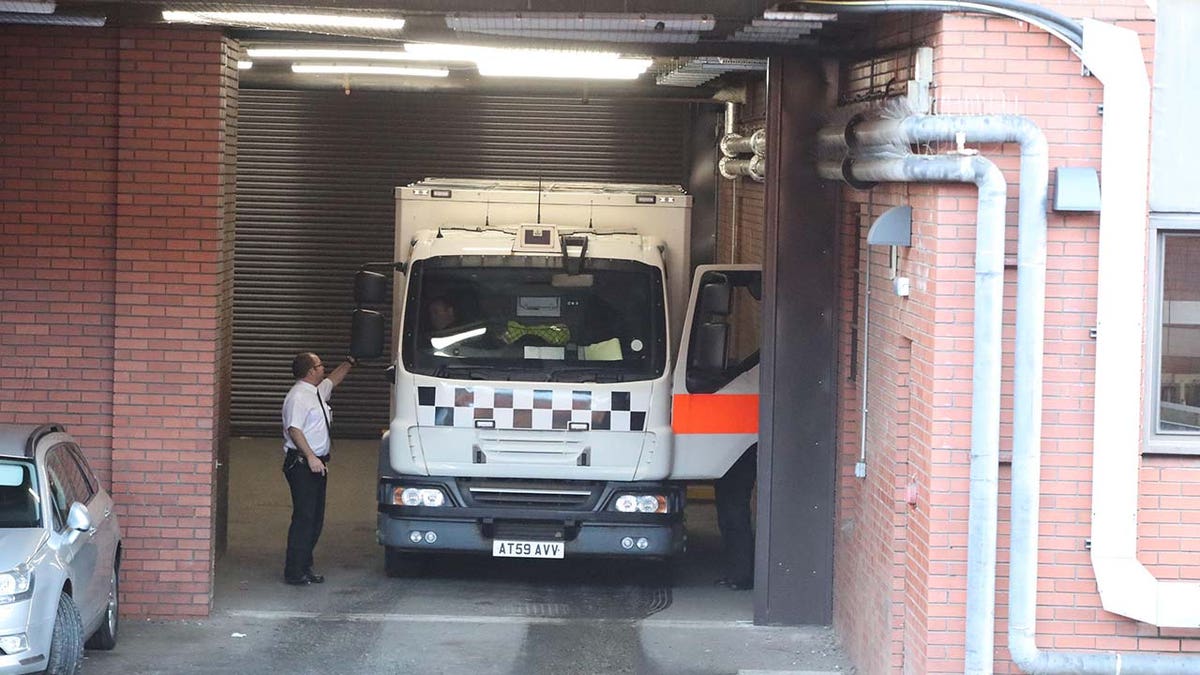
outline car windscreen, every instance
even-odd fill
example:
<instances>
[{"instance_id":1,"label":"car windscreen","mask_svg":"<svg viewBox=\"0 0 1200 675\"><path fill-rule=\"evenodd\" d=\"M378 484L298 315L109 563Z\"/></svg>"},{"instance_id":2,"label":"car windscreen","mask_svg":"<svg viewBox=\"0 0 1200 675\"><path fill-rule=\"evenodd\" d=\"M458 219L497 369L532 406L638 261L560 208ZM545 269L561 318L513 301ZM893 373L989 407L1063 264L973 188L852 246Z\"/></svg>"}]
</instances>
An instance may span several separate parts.
<instances>
[{"instance_id":1,"label":"car windscreen","mask_svg":"<svg viewBox=\"0 0 1200 675\"><path fill-rule=\"evenodd\" d=\"M32 528L40 526L41 513L38 487L35 468L32 462L20 459L0 458L0 528Z\"/></svg>"},{"instance_id":2,"label":"car windscreen","mask_svg":"<svg viewBox=\"0 0 1200 675\"><path fill-rule=\"evenodd\" d=\"M628 260L587 259L582 269L566 272L561 257L519 256L446 256L416 261L410 271L401 350L405 367L409 372L458 379L581 382L614 382L653 379L663 374L666 357L666 324L662 275L659 268Z\"/></svg>"}]
</instances>

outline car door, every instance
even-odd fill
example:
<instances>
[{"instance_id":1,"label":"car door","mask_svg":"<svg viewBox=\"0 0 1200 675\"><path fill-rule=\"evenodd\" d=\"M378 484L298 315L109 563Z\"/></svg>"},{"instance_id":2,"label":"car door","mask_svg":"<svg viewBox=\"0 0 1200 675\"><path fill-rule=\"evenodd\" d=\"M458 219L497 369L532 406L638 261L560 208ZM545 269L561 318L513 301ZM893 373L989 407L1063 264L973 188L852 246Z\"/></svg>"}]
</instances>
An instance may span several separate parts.
<instances>
[{"instance_id":1,"label":"car door","mask_svg":"<svg viewBox=\"0 0 1200 675\"><path fill-rule=\"evenodd\" d=\"M99 575L100 557L95 516L89 511L93 526L87 531L82 531L73 536L67 524L67 515L72 504L78 502L87 506L92 499L91 489L72 454L70 445L63 443L50 448L45 457L45 464L55 515L55 528L60 536L60 554L73 585L73 595L85 627L93 625L96 616L107 604L107 575Z\"/></svg>"},{"instance_id":2,"label":"car door","mask_svg":"<svg viewBox=\"0 0 1200 675\"><path fill-rule=\"evenodd\" d=\"M99 557L96 573L96 589L99 596L98 611L102 612L108 601L109 583L112 577L119 535L113 500L109 494L101 488L99 482L79 447L73 443L70 447L72 457L89 491L90 498L87 504L91 520L96 532L94 536Z\"/></svg>"},{"instance_id":3,"label":"car door","mask_svg":"<svg viewBox=\"0 0 1200 675\"><path fill-rule=\"evenodd\" d=\"M700 479L720 477L758 439L759 373L758 361L761 330L761 269L754 265L705 265L697 268L672 381L672 427L674 434L674 457L671 479Z\"/></svg>"}]
</instances>

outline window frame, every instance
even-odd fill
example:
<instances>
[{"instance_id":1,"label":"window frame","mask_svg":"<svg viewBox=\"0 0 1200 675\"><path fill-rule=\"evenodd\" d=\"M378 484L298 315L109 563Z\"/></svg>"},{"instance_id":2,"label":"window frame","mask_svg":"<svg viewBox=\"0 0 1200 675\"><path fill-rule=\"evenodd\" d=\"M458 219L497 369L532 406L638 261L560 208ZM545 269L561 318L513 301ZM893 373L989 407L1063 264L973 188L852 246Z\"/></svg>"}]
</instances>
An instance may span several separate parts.
<instances>
[{"instance_id":1,"label":"window frame","mask_svg":"<svg viewBox=\"0 0 1200 675\"><path fill-rule=\"evenodd\" d=\"M1144 416L1145 442L1142 454L1200 456L1200 432L1160 432L1161 377L1162 363L1164 268L1166 240L1168 236L1181 234L1200 236L1200 214L1151 214L1150 219L1150 245L1148 249L1147 284L1146 361L1144 391Z\"/></svg>"}]
</instances>

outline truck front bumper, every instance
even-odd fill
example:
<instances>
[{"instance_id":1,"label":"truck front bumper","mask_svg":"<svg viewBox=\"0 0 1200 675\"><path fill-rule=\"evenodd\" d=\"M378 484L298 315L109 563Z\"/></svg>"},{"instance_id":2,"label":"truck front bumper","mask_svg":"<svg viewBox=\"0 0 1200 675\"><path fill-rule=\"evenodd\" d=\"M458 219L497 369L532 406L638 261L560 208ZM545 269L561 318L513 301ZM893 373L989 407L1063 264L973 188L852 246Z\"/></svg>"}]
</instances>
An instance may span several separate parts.
<instances>
[{"instance_id":1,"label":"truck front bumper","mask_svg":"<svg viewBox=\"0 0 1200 675\"><path fill-rule=\"evenodd\" d=\"M454 479L422 478L389 478L382 481L378 520L378 539L381 544L400 551L415 553L459 552L492 553L495 540L562 543L564 557L590 556L669 557L682 552L685 545L683 510L686 489L681 485L658 483L612 483L602 489L586 508L575 510L502 507L475 504L462 495ZM446 506L437 507L392 505L381 498L390 494L389 486L397 483L436 486L446 491L448 497ZM670 512L666 513L625 513L608 509L612 495L631 491L651 492L669 495Z\"/></svg>"}]
</instances>

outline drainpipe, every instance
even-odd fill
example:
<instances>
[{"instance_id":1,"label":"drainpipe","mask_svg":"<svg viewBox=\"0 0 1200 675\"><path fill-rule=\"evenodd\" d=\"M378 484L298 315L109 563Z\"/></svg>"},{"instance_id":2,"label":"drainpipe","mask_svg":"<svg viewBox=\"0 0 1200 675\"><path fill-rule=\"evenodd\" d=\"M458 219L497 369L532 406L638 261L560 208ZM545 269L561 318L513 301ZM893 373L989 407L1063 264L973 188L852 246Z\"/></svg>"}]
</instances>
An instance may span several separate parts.
<instances>
[{"instance_id":1,"label":"drainpipe","mask_svg":"<svg viewBox=\"0 0 1200 675\"><path fill-rule=\"evenodd\" d=\"M824 162L817 169L822 177L857 182L974 182L978 188L976 236L973 354L968 572L968 608L967 673L993 673L995 560L997 532L998 474L1000 424L1003 281L1007 185L1002 174L991 161L979 156L913 156L898 158L847 159L844 163Z\"/></svg>"},{"instance_id":2,"label":"drainpipe","mask_svg":"<svg viewBox=\"0 0 1200 675\"><path fill-rule=\"evenodd\" d=\"M939 142L1020 143L1019 220L1016 361L1014 371L1015 392L1037 392L1037 396L1014 397L1014 438L1023 433L1034 443L1040 443L1045 289L1048 150L1044 135L1032 121L1018 116L913 116L895 120L851 121L842 130L825 128L818 135L819 151L823 154L855 148L865 152L878 152L882 149ZM985 446L976 446L974 430L979 425L973 414L969 524L965 673L992 673L994 663L996 524L998 513L998 430Z\"/></svg>"},{"instance_id":3,"label":"drainpipe","mask_svg":"<svg viewBox=\"0 0 1200 675\"><path fill-rule=\"evenodd\" d=\"M1102 199L1098 302L1098 330L1093 480L1093 561L1103 601L1108 584L1131 585L1150 576L1136 559L1136 496L1138 477L1140 362L1129 355L1141 351L1142 285L1128 280L1144 278L1148 117L1145 65L1136 33L1091 20L1085 22L1084 62L1105 84L1106 117L1103 131L1102 172L1107 178ZM1036 647L1036 600L1040 481L1040 446L1017 438L1014 431L1012 544L1010 570L1009 648L1015 662L1026 672L1038 674L1192 674L1200 672L1200 655L1134 652L1050 652ZM1150 577L1151 585L1137 583L1141 604L1197 613L1195 606L1171 601L1169 587L1196 585L1159 582ZM1143 574L1121 579L1115 566L1105 566L1122 558L1128 567L1137 566ZM1132 608L1115 608L1105 599L1105 610L1127 612Z\"/></svg>"},{"instance_id":4,"label":"drainpipe","mask_svg":"<svg viewBox=\"0 0 1200 675\"><path fill-rule=\"evenodd\" d=\"M1045 247L1045 161L1036 157L1045 145L1039 130L1015 117L967 123L904 121L862 122L853 130L822 129L817 142L825 152L860 145L950 140L924 137L943 124L942 134L962 132L968 140L988 142L1020 141L1022 146L1017 329L1014 398L1014 443L1008 646L1015 663L1028 673L1200 673L1200 656L1144 653L1046 652L1036 648L1036 601L1039 507ZM1144 64L1136 34L1095 21L1085 23L1089 38L1084 60L1106 84L1106 102L1112 102L1115 111L1106 117L1102 170L1118 178L1105 190L1101 219L1102 242L1101 265L1102 289L1144 272L1116 267L1132 257L1132 265L1144 265L1143 256L1129 256L1130 251L1144 250L1147 117ZM1128 349L1101 349L1098 344L1094 495L1115 493L1120 499L1094 500L1093 539L1113 543L1092 553L1102 595L1150 576L1136 559L1136 455L1128 450L1141 441L1107 434L1110 424L1128 427L1127 417L1140 411L1136 398L1141 385L1134 364L1134 376L1102 392L1099 383L1109 367L1129 371ZM1158 593L1125 593L1159 609L1159 619L1194 620L1196 584L1157 582ZM1127 334L1128 348L1140 349L1140 328L1119 329L1131 316L1141 317L1143 310L1139 285L1117 301L1112 292L1101 292L1100 316L1112 318L1113 333ZM1116 576L1113 562L1140 567L1141 575ZM1101 401L1120 400L1124 404L1102 413ZM1105 516L1116 518L1127 527L1109 527ZM1104 559L1104 554L1126 549L1129 555ZM1142 228L1128 228L1129 222L1142 222ZM1107 598L1104 608L1114 611Z\"/></svg>"}]
</instances>

